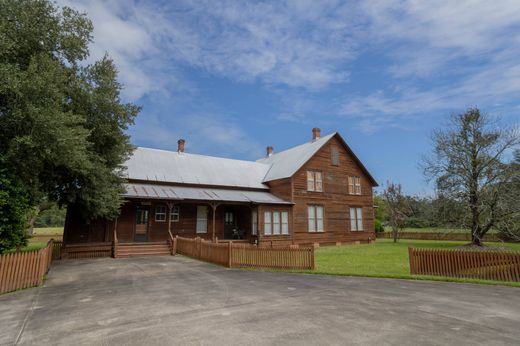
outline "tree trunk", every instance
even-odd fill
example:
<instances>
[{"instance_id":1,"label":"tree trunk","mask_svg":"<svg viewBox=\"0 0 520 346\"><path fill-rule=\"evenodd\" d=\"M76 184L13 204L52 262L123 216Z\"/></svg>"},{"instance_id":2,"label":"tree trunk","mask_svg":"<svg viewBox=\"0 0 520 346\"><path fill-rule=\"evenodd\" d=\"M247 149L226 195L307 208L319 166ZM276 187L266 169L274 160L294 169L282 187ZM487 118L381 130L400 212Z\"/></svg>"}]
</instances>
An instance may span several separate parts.
<instances>
[{"instance_id":1,"label":"tree trunk","mask_svg":"<svg viewBox=\"0 0 520 346\"><path fill-rule=\"evenodd\" d=\"M472 234L471 240L471 244L477 246L482 246L481 238L477 232L473 231Z\"/></svg>"},{"instance_id":2,"label":"tree trunk","mask_svg":"<svg viewBox=\"0 0 520 346\"><path fill-rule=\"evenodd\" d=\"M392 230L393 236L393 242L396 243L397 243L397 238L398 232L397 228L393 228Z\"/></svg>"}]
</instances>

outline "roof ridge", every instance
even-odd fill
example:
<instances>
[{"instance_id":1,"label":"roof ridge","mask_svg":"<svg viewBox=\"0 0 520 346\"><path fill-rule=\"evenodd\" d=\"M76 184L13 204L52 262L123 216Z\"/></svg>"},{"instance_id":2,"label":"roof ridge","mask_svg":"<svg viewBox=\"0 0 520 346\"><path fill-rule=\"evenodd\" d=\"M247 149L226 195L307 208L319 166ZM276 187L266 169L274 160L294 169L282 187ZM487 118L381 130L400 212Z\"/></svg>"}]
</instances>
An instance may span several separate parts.
<instances>
[{"instance_id":1,"label":"roof ridge","mask_svg":"<svg viewBox=\"0 0 520 346\"><path fill-rule=\"evenodd\" d=\"M202 154L192 153L187 153L185 152L181 155L176 151L172 150L169 150L154 148L139 146L137 146L136 149L143 149L157 151L174 154L181 156L189 156L202 157L215 159L226 160L243 162L252 163L258 163L266 165L266 163L259 162L256 160L237 159L219 156L206 155Z\"/></svg>"},{"instance_id":2,"label":"roof ridge","mask_svg":"<svg viewBox=\"0 0 520 346\"><path fill-rule=\"evenodd\" d=\"M258 159L256 162L259 162L263 160L266 160L274 156L276 156L289 151L295 149L299 148L305 145L309 145L316 142L317 141L322 140L329 136L332 137L338 133L337 131L336 131L323 136L316 140L312 140L309 142L305 142L292 147L286 149L282 151L273 153L271 156Z\"/></svg>"}]
</instances>

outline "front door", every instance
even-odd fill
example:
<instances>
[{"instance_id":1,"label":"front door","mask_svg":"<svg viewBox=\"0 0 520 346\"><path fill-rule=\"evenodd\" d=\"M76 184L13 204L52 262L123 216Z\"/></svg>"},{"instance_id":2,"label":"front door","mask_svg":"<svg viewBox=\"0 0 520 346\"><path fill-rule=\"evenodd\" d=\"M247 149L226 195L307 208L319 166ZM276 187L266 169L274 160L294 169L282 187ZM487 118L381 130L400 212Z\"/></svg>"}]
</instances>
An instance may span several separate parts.
<instances>
[{"instance_id":1,"label":"front door","mask_svg":"<svg viewBox=\"0 0 520 346\"><path fill-rule=\"evenodd\" d=\"M138 206L136 212L136 223L135 228L134 241L147 241L148 235L149 212L149 207L145 206Z\"/></svg>"},{"instance_id":2,"label":"front door","mask_svg":"<svg viewBox=\"0 0 520 346\"><path fill-rule=\"evenodd\" d=\"M236 226L236 220L234 211L230 210L226 210L225 212L224 225L224 233L225 239L238 239L238 230Z\"/></svg>"}]
</instances>

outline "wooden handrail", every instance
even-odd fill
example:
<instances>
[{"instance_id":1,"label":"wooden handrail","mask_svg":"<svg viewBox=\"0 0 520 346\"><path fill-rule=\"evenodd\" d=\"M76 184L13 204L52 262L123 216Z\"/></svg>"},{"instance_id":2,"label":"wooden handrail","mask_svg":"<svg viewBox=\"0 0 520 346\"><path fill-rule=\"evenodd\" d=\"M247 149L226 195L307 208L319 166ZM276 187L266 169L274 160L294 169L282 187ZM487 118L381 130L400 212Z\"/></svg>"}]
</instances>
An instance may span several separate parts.
<instances>
[{"instance_id":1,"label":"wooden handrail","mask_svg":"<svg viewBox=\"0 0 520 346\"><path fill-rule=\"evenodd\" d=\"M173 237L173 236L170 230L168 228L168 233L170 238L171 246L171 254L174 255L176 254L176 241L177 239Z\"/></svg>"}]
</instances>

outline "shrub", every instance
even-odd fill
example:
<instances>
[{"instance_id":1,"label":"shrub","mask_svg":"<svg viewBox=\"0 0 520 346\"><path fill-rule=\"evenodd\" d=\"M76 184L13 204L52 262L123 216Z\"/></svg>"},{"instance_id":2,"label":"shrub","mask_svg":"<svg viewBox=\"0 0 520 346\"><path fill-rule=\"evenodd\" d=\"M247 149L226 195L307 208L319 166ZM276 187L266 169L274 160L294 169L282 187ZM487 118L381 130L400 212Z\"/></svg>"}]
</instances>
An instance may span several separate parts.
<instances>
[{"instance_id":1,"label":"shrub","mask_svg":"<svg viewBox=\"0 0 520 346\"><path fill-rule=\"evenodd\" d=\"M384 232L384 228L381 221L377 219L375 219L375 232L380 233L380 232Z\"/></svg>"}]
</instances>

